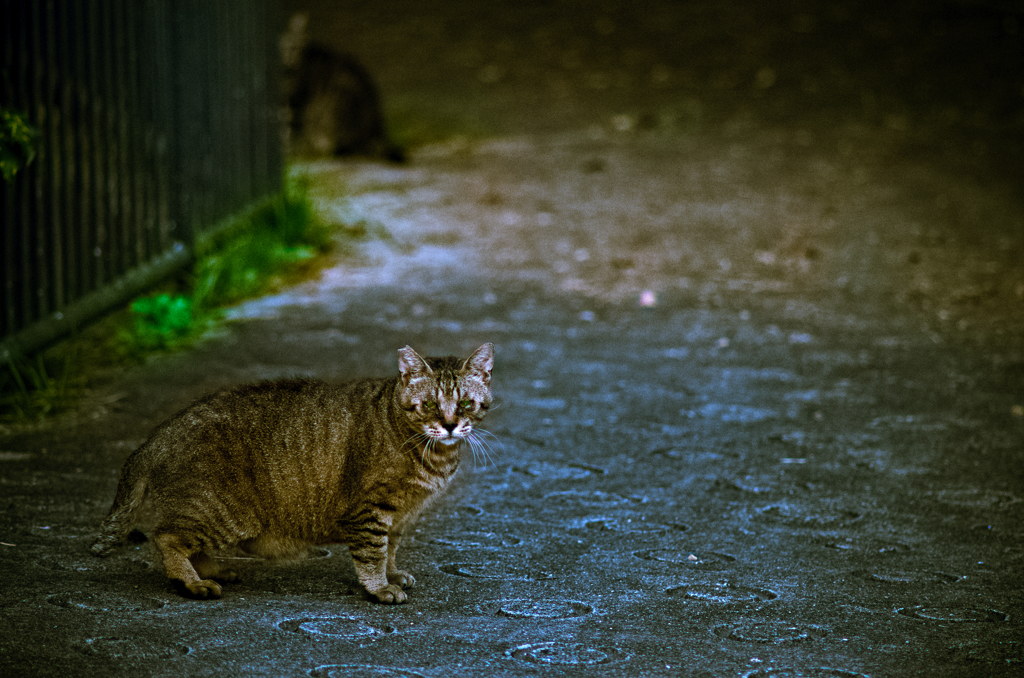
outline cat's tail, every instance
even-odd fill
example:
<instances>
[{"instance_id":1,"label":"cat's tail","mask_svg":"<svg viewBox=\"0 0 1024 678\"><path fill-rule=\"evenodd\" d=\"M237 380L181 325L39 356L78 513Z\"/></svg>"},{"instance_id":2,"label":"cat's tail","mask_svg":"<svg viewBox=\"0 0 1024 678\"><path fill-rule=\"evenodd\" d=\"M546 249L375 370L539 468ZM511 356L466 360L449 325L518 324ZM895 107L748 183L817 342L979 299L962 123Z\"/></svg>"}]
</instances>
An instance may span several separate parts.
<instances>
[{"instance_id":1,"label":"cat's tail","mask_svg":"<svg viewBox=\"0 0 1024 678\"><path fill-rule=\"evenodd\" d=\"M92 554L99 557L107 557L118 547L130 540L135 541L138 534L133 529L136 513L145 499L147 485L145 475L135 461L141 457L136 451L126 462L120 476L113 504L101 526L100 533L90 548Z\"/></svg>"}]
</instances>

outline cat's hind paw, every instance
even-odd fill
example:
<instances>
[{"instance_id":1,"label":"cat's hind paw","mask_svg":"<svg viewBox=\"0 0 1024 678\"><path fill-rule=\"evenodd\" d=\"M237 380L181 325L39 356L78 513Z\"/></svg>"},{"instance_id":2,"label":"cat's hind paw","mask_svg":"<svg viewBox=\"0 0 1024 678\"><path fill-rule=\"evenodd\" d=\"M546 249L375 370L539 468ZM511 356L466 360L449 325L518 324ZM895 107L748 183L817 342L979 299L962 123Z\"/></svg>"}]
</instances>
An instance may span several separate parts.
<instances>
[{"instance_id":1,"label":"cat's hind paw","mask_svg":"<svg viewBox=\"0 0 1024 678\"><path fill-rule=\"evenodd\" d=\"M387 575L389 583L400 587L403 589L408 589L413 587L416 582L415 577L407 572L403 571L395 571Z\"/></svg>"},{"instance_id":2,"label":"cat's hind paw","mask_svg":"<svg viewBox=\"0 0 1024 678\"><path fill-rule=\"evenodd\" d=\"M210 576L209 578L219 583L234 583L240 581L241 578L236 570L229 568L219 570L216 574Z\"/></svg>"},{"instance_id":3,"label":"cat's hind paw","mask_svg":"<svg viewBox=\"0 0 1024 678\"><path fill-rule=\"evenodd\" d=\"M379 591L369 591L370 595L378 602L384 604L401 604L407 602L407 595L398 585L390 584Z\"/></svg>"}]
</instances>

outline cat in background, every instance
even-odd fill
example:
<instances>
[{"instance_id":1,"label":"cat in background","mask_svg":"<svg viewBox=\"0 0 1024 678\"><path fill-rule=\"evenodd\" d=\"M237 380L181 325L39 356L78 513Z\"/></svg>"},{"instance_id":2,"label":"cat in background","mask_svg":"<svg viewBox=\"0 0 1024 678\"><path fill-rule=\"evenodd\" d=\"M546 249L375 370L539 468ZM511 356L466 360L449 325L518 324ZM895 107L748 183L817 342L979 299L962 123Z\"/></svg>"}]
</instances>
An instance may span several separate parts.
<instances>
[{"instance_id":1,"label":"cat in background","mask_svg":"<svg viewBox=\"0 0 1024 678\"><path fill-rule=\"evenodd\" d=\"M307 13L297 13L291 17L289 24L279 43L284 73L287 124L286 133L289 152L306 156L328 156L357 155L380 158L395 162L405 162L405 152L389 140L384 123L379 94L371 76L354 57L308 41L307 35L308 17Z\"/></svg>"},{"instance_id":2,"label":"cat in background","mask_svg":"<svg viewBox=\"0 0 1024 678\"><path fill-rule=\"evenodd\" d=\"M389 378L367 379L336 385L309 379L270 381L219 391L194 403L159 426L149 439L127 458L120 475L114 502L90 551L104 557L127 540L146 498L156 521L151 534L168 576L185 597L216 598L222 595L221 583L237 581L237 572L222 568L210 553L233 546L265 558L295 557L313 545L347 544L361 585L380 603L404 603L415 578L396 567L395 558L403 533L425 506L446 488L459 467L461 443L479 444L475 429L491 406L492 344L486 343L465 360L454 357L423 358L408 346L398 350L399 375Z\"/></svg>"}]
</instances>

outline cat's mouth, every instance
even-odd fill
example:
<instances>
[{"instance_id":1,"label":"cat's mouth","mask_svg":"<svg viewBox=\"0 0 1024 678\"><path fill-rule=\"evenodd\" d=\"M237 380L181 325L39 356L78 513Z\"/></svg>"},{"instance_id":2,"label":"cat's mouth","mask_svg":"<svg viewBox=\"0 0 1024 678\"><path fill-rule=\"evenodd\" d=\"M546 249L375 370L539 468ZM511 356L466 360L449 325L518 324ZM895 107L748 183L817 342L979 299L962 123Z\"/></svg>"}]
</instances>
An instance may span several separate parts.
<instances>
[{"instance_id":1,"label":"cat's mouth","mask_svg":"<svg viewBox=\"0 0 1024 678\"><path fill-rule=\"evenodd\" d=\"M435 434L435 442L446 445L453 445L458 443L465 438L465 433L458 431L449 433L445 432Z\"/></svg>"},{"instance_id":2,"label":"cat's mouth","mask_svg":"<svg viewBox=\"0 0 1024 678\"><path fill-rule=\"evenodd\" d=\"M449 446L455 445L462 441L467 436L464 431L457 429L452 431L431 429L426 433L435 444L439 444Z\"/></svg>"}]
</instances>

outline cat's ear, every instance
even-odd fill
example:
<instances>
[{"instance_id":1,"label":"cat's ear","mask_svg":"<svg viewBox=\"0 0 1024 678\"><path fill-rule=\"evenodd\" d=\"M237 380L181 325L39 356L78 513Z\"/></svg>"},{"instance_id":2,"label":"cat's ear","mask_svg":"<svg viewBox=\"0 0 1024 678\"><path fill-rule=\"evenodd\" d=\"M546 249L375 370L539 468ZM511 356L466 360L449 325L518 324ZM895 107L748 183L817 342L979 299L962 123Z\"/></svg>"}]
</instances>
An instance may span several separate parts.
<instances>
[{"instance_id":1,"label":"cat's ear","mask_svg":"<svg viewBox=\"0 0 1024 678\"><path fill-rule=\"evenodd\" d=\"M282 62L286 69L293 69L298 68L302 59L302 53L307 44L306 30L309 18L307 13L301 12L295 14L290 18L287 29L281 37L279 42L279 46Z\"/></svg>"},{"instance_id":2,"label":"cat's ear","mask_svg":"<svg viewBox=\"0 0 1024 678\"><path fill-rule=\"evenodd\" d=\"M462 368L464 372L476 374L482 377L485 383L488 383L490 378L494 360L494 348L492 343L485 343L475 351L473 355L466 360Z\"/></svg>"},{"instance_id":3,"label":"cat's ear","mask_svg":"<svg viewBox=\"0 0 1024 678\"><path fill-rule=\"evenodd\" d=\"M399 358L399 368L403 382L406 386L416 379L430 376L432 371L428 364L408 345L398 350Z\"/></svg>"},{"instance_id":4,"label":"cat's ear","mask_svg":"<svg viewBox=\"0 0 1024 678\"><path fill-rule=\"evenodd\" d=\"M309 20L309 16L307 12L298 12L293 14L289 21L289 30L295 34L301 35L305 33Z\"/></svg>"}]
</instances>

